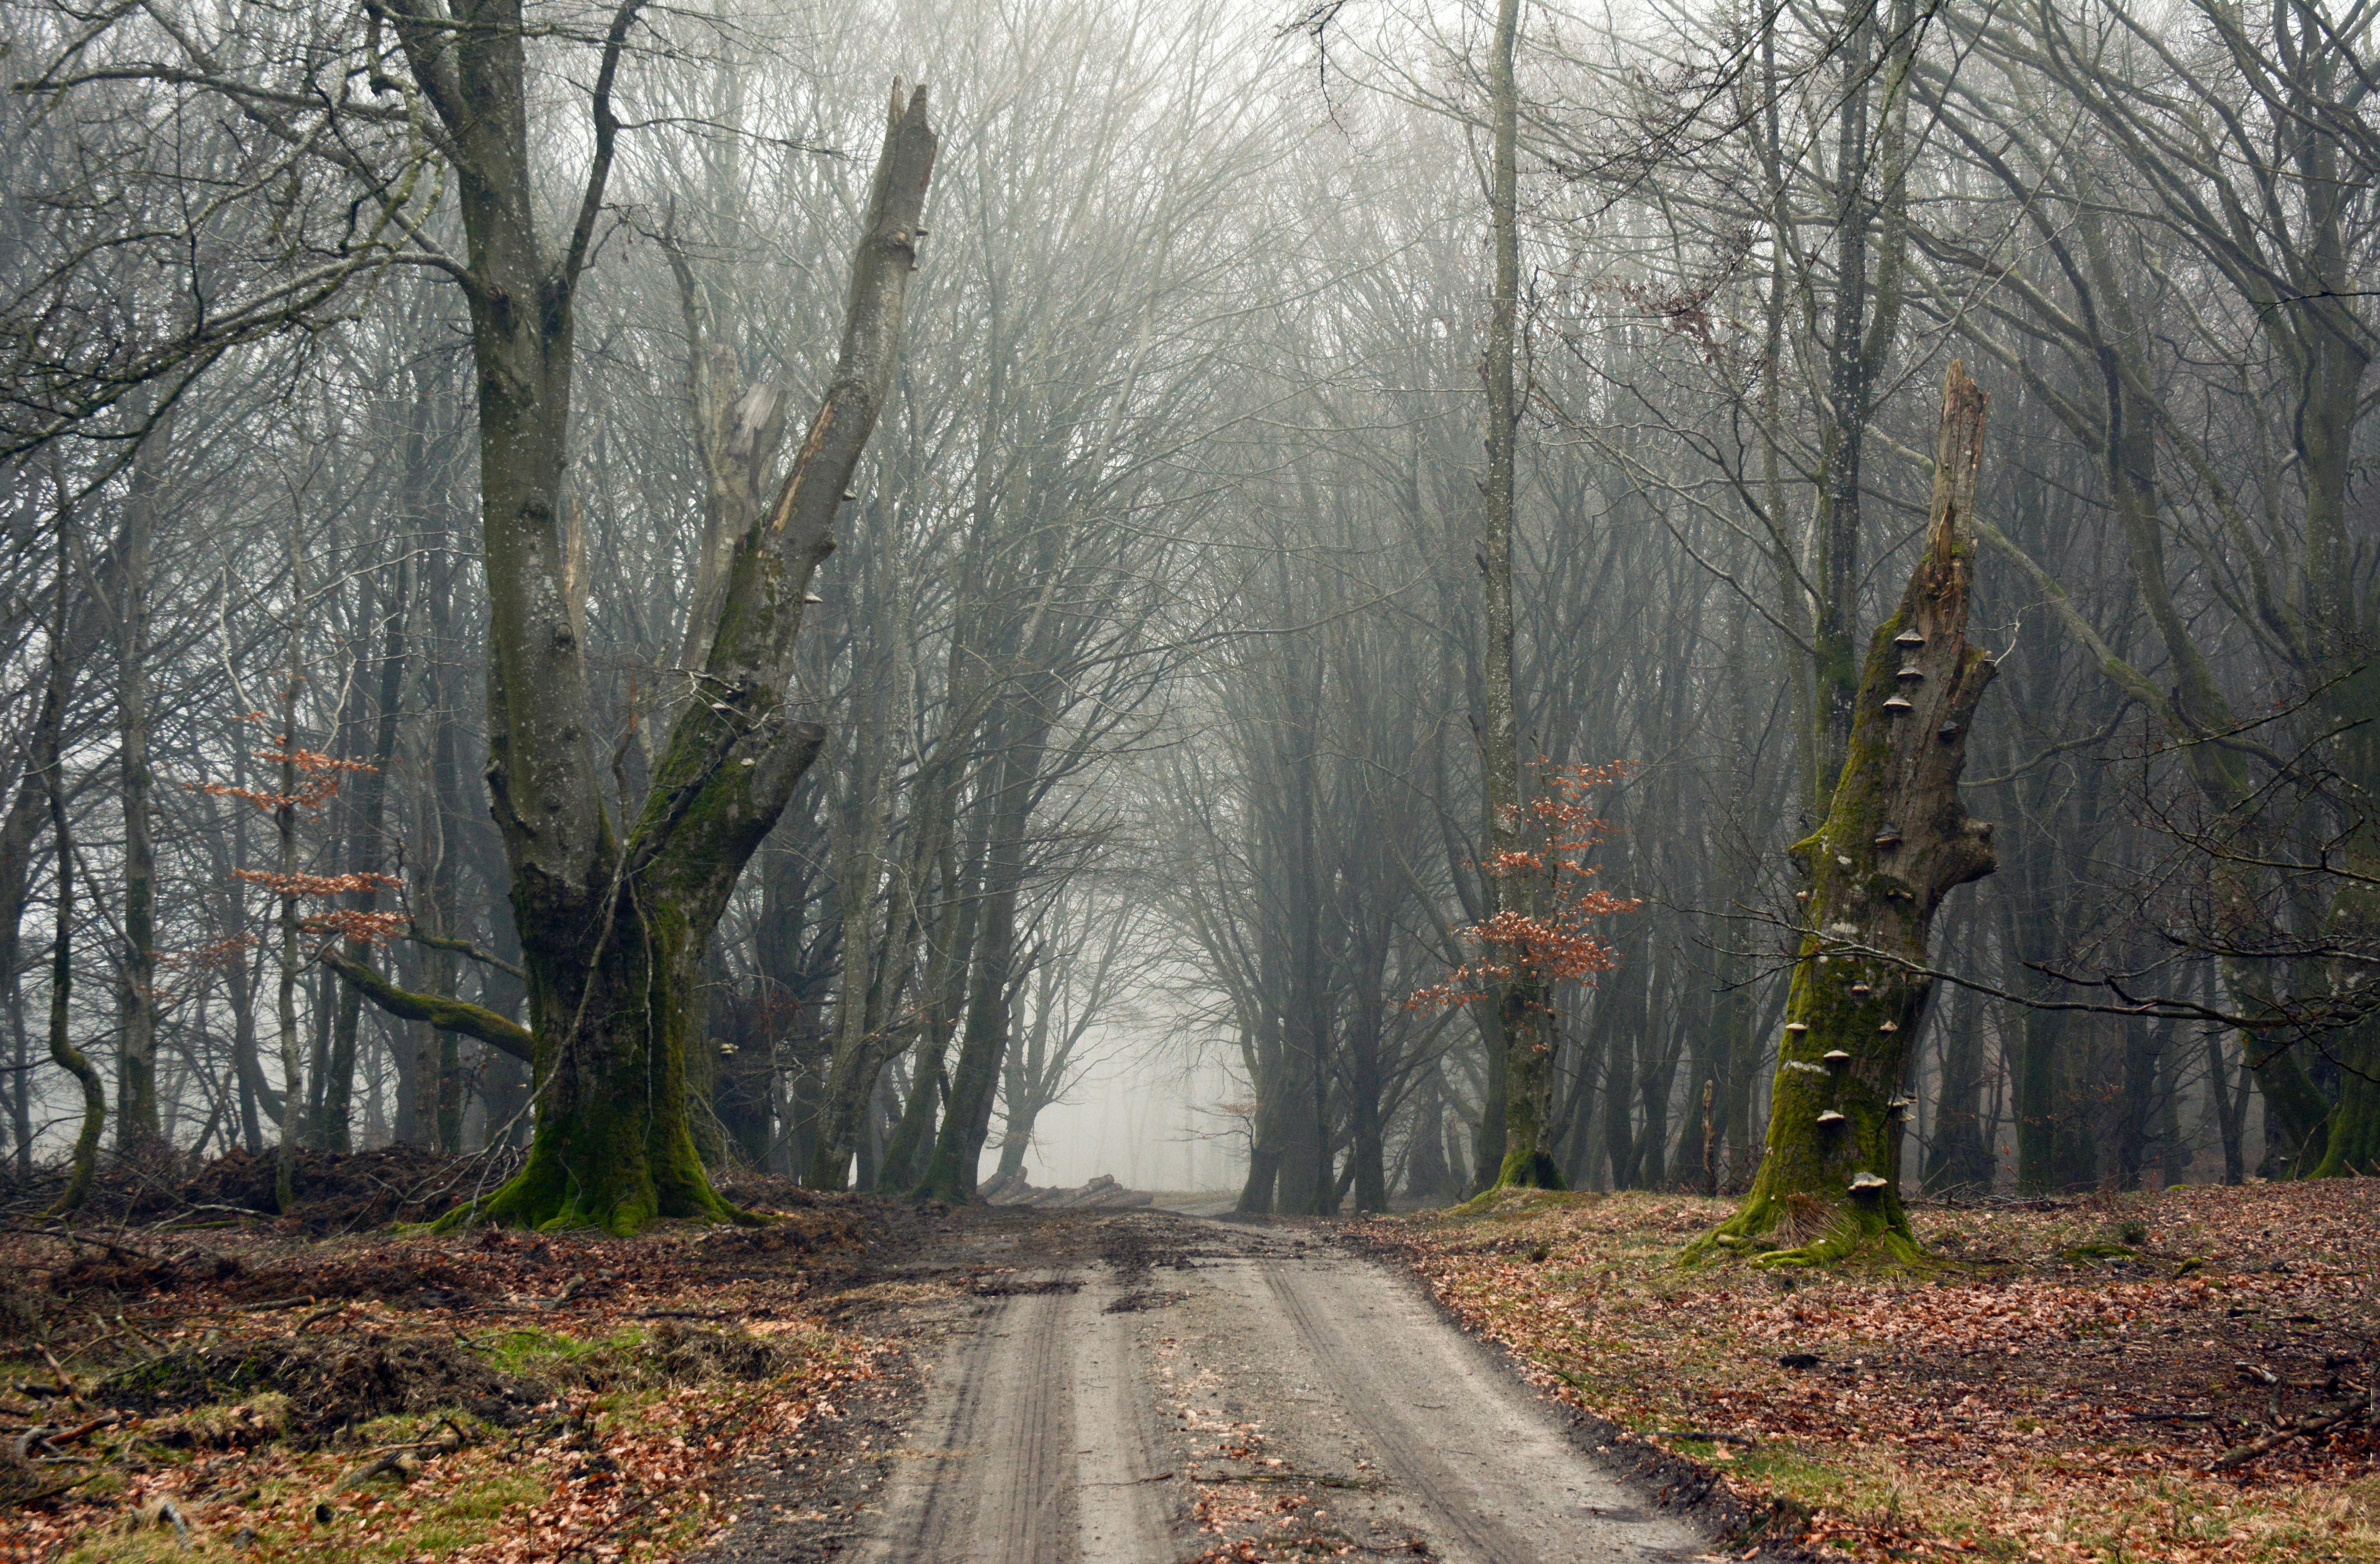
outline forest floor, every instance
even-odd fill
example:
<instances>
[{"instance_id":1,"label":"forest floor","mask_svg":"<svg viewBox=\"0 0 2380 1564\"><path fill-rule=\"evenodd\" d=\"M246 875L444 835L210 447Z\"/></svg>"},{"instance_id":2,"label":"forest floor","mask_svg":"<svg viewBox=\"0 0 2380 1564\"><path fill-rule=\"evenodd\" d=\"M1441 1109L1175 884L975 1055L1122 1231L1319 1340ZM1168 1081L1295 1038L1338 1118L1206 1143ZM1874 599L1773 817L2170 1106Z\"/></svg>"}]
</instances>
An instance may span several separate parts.
<instances>
[{"instance_id":1,"label":"forest floor","mask_svg":"<svg viewBox=\"0 0 2380 1564\"><path fill-rule=\"evenodd\" d=\"M1354 1554L1454 1559L1758 1558L2380 1560L2380 1441L2369 1426L2282 1443L2220 1472L2209 1465L2272 1426L2369 1390L2380 1356L2380 1180L1917 1211L1939 1267L1924 1274L1798 1276L1675 1261L1727 1205L1678 1195L1514 1195L1470 1212L1342 1222L1217 1223L1162 1212L964 1211L748 1181L734 1195L783 1219L761 1230L659 1229L635 1240L388 1228L437 1211L502 1168L395 1152L310 1160L292 1218L260 1216L270 1169L234 1158L182 1181L112 1180L69 1234L37 1218L42 1190L0 1191L0 1558L67 1561L692 1559L719 1564L847 1558L1248 1560ZM1446 1326L1448 1315L1511 1351L1499 1355Z\"/></svg>"},{"instance_id":2,"label":"forest floor","mask_svg":"<svg viewBox=\"0 0 2380 1564\"><path fill-rule=\"evenodd\" d=\"M37 1219L41 1189L0 1205L0 1559L454 1560L460 1564L669 1557L721 1530L735 1509L721 1476L751 1451L797 1452L857 1437L844 1407L870 1394L899 1352L873 1322L893 1273L933 1243L940 1209L862 1196L817 1196L773 1179L730 1185L736 1197L783 1218L758 1230L659 1227L634 1240L481 1231L447 1238L383 1225L392 1215L430 1216L502 1169L397 1150L337 1158L309 1154L298 1209L286 1219L258 1215L271 1190L269 1164L237 1156L165 1188L114 1177L70 1232Z\"/></svg>"},{"instance_id":3,"label":"forest floor","mask_svg":"<svg viewBox=\"0 0 2380 1564\"><path fill-rule=\"evenodd\" d=\"M220 1558L496 1564L582 1558L749 1564L862 1558L887 1564L1165 1564L1389 1555L1468 1564L1581 1559L1656 1564L1702 1556L1705 1538L1578 1449L1570 1414L1451 1324L1406 1268L1362 1255L1344 1224L1224 1224L1162 1211L964 1210L866 1196L816 1196L770 1180L730 1185L735 1198L783 1216L761 1230L655 1230L633 1241L484 1231L447 1237L371 1224L431 1213L496 1170L381 1153L309 1160L291 1218L258 1215L270 1170L238 1158L182 1181L114 1180L70 1234L39 1221L39 1188L0 1204L0 1558L89 1564Z\"/></svg>"},{"instance_id":4,"label":"forest floor","mask_svg":"<svg viewBox=\"0 0 2380 1564\"><path fill-rule=\"evenodd\" d=\"M1680 1248L1727 1213L1732 1203L1681 1196L1518 1194L1461 1214L1385 1218L1362 1225L1372 1246L1419 1269L1446 1310L1511 1350L1530 1376L1601 1426L1614 1453L1658 1451L1694 1461L1747 1507L1771 1506L1795 1550L1864 1558L1964 1557L2036 1560L2380 1560L2380 1430L2367 1418L2210 1470L2225 1455L2344 1402L2371 1409L2380 1364L2380 1180L2367 1179L1914 1210L1917 1233L1942 1264L1920 1275L1767 1273L1740 1259L1682 1269Z\"/></svg>"}]
</instances>

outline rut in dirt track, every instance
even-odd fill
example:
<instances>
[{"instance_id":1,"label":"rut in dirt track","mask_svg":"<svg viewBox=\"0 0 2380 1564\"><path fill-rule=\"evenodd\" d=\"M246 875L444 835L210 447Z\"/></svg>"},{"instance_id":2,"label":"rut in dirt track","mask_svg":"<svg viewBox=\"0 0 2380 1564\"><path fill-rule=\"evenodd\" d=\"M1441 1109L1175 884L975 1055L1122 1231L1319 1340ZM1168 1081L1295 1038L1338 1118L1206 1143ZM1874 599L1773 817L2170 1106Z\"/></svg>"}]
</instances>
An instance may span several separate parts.
<instances>
[{"instance_id":1,"label":"rut in dirt track","mask_svg":"<svg viewBox=\"0 0 2380 1564\"><path fill-rule=\"evenodd\" d=\"M870 1506L856 1552L878 1564L1160 1564L1199 1555L1232 1535L1294 1534L1465 1564L1592 1561L1639 1564L1694 1558L1704 1544L1683 1522L1657 1514L1566 1437L1561 1412L1439 1315L1409 1277L1326 1245L1286 1235L1147 1213L1100 1223L1101 1259L1012 1273L927 1356L928 1396L892 1461L880 1508Z\"/></svg>"}]
</instances>

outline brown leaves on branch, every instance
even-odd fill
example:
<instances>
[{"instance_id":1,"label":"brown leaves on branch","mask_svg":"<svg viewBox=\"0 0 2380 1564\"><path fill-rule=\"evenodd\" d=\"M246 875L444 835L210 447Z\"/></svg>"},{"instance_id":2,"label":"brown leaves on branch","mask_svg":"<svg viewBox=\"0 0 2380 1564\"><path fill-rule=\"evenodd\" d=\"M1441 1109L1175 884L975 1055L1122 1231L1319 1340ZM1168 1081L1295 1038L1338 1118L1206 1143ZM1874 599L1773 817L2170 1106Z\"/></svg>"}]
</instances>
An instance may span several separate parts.
<instances>
[{"instance_id":1,"label":"brown leaves on branch","mask_svg":"<svg viewBox=\"0 0 2380 1564\"><path fill-rule=\"evenodd\" d=\"M1539 792L1524 807L1535 847L1496 854L1480 867L1492 879L1536 880L1534 913L1507 909L1460 931L1463 940L1480 952L1440 983L1415 992L1406 1002L1409 1009L1441 1009L1483 1000L1488 987L1523 979L1548 988L1562 982L1587 983L1617 964L1614 950L1590 931L1600 919L1639 908L1641 901L1612 896L1590 884L1598 870L1585 856L1609 839L1614 830L1587 806L1592 791L1625 779L1627 764L1556 766L1539 758Z\"/></svg>"}]
</instances>

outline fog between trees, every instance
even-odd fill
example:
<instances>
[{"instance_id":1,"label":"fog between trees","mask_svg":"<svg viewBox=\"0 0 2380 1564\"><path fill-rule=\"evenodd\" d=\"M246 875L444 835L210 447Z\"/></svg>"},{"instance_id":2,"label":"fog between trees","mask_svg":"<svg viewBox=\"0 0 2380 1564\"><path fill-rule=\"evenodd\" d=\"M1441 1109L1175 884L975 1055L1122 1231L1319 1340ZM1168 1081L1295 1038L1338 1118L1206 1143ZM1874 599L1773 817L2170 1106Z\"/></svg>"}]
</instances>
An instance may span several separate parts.
<instances>
[{"instance_id":1,"label":"fog between trees","mask_svg":"<svg viewBox=\"0 0 2380 1564\"><path fill-rule=\"evenodd\" d=\"M1741 1238L1807 1243L1881 1195L2380 1172L2374 622L2372 12L2337 4L1642 8L1349 0L1307 10L1091 0L669 9L408 0L346 6L6 2L6 704L0 704L1 1119L18 1178L86 1149L140 1163L282 1146L535 1147L482 1215L532 1222L727 1217L705 1165L963 1199L991 1175L1035 1170L1037 1123L1124 1078L1184 1099L1155 1119L1221 1145L1245 1208L1323 1213L1457 1199L1491 1182L1752 1188ZM1479 937L1503 916L1572 939L1569 965Z\"/></svg>"}]
</instances>

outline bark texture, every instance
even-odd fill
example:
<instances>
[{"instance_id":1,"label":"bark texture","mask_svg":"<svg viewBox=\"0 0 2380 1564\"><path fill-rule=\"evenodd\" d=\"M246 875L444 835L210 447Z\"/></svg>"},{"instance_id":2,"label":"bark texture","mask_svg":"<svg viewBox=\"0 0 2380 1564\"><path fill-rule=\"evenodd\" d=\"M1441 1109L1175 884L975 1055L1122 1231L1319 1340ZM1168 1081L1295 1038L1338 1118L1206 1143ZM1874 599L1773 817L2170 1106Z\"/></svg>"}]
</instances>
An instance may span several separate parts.
<instances>
[{"instance_id":1,"label":"bark texture","mask_svg":"<svg viewBox=\"0 0 2380 1564\"><path fill-rule=\"evenodd\" d=\"M454 30L425 0L392 5L407 60L451 146L470 261L467 281L478 382L484 557L492 612L489 662L490 792L506 857L536 1058L535 1130L526 1165L509 1183L449 1219L543 1227L594 1225L626 1234L653 1218L739 1218L711 1188L698 1154L686 1079L690 1051L703 1046L698 994L703 953L743 867L768 834L820 747L823 731L793 716L794 652L811 579L834 545L834 520L892 383L936 143L923 89L894 95L852 273L836 372L772 505L732 542L700 669L662 748L634 824L618 830L605 806L583 642L585 571L572 552L564 504L576 287L590 258L618 129L611 92L639 6L630 0L613 14L591 96L592 160L575 223L560 253L549 253L535 228L524 22L517 0L490 0L470 30Z\"/></svg>"},{"instance_id":2,"label":"bark texture","mask_svg":"<svg viewBox=\"0 0 2380 1564\"><path fill-rule=\"evenodd\" d=\"M1956 362L1945 387L1926 546L1897 612L1874 632L1863 673L1848 757L1823 827L1791 851L1810 879L1806 925L1791 985L1764 1159L1744 1206L1704 1244L1761 1246L1767 1263L1828 1264L1875 1248L1901 1260L1919 1255L1899 1194L1899 1162L1910 1058L1932 985L1925 976L1930 924L1946 893L1997 867L1990 826L1969 818L1958 790L1972 716L1995 671L1988 656L1965 639L1973 553L1972 522L1987 398Z\"/></svg>"},{"instance_id":3,"label":"bark texture","mask_svg":"<svg viewBox=\"0 0 2380 1564\"><path fill-rule=\"evenodd\" d=\"M71 1212L83 1205L92 1182L105 1115L104 1093L99 1071L71 1040L69 1006L72 977L75 847L68 817L62 740L68 674L63 663L67 559L62 540L59 567L61 611L53 626L50 664L34 741L33 769L40 779L54 843L55 910L47 1041L50 1060L75 1077L80 1087L83 1118L72 1153L68 1185L50 1209L52 1216Z\"/></svg>"},{"instance_id":4,"label":"bark texture","mask_svg":"<svg viewBox=\"0 0 2380 1564\"><path fill-rule=\"evenodd\" d=\"M1514 73L1519 0L1500 0L1490 72L1493 152L1490 200L1495 258L1495 286L1487 347L1488 462L1482 554L1487 621L1485 720L1481 740L1491 860L1524 851L1523 808L1514 670L1512 564L1516 442L1519 415L1514 363L1518 309L1517 90ZM1495 1116L1483 1122L1482 1163L1496 1158L1496 1184L1561 1188L1563 1180L1548 1145L1554 1037L1549 992L1544 980L1517 966L1512 977L1494 983L1492 994L1503 1051L1502 1136L1488 1140ZM1488 875L1485 888L1491 914L1537 915L1534 877Z\"/></svg>"}]
</instances>

